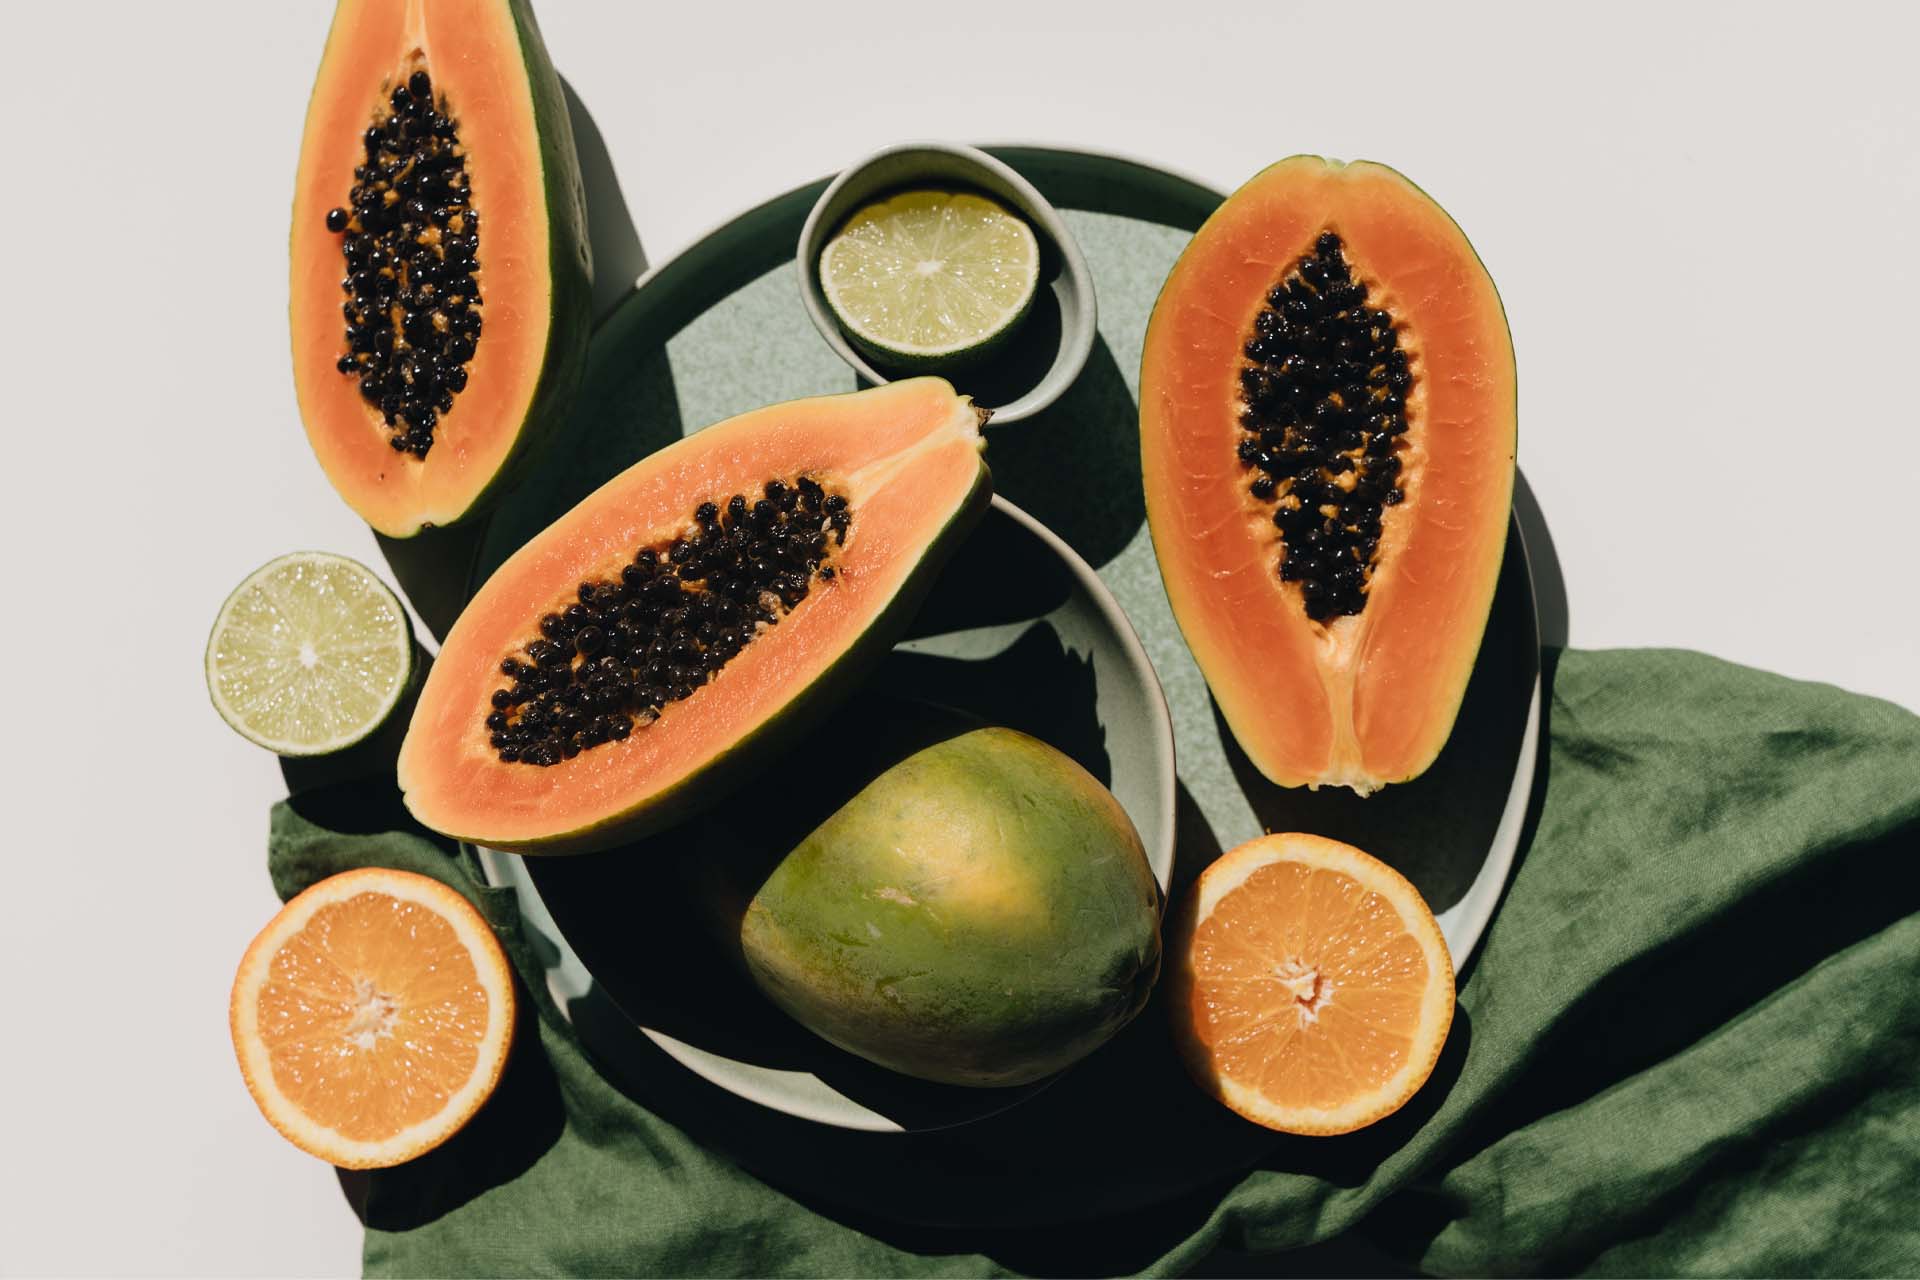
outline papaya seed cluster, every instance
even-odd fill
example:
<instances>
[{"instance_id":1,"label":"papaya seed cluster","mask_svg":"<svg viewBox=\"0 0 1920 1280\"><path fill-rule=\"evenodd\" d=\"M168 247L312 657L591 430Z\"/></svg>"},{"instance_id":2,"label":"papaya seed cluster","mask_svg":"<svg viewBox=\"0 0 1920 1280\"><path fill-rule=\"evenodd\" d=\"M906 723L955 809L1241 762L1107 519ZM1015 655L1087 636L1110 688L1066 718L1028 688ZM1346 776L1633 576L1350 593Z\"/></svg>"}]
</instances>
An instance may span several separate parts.
<instances>
[{"instance_id":1,"label":"papaya seed cluster","mask_svg":"<svg viewBox=\"0 0 1920 1280\"><path fill-rule=\"evenodd\" d=\"M1283 541L1279 577L1299 584L1307 615L1319 623L1363 610L1378 553L1384 509L1404 501L1399 445L1408 428L1406 404L1414 376L1389 312L1366 306L1368 288L1353 277L1339 235L1327 229L1268 297L1244 350L1242 426L1245 432L1237 447L1241 464L1257 472L1249 488L1256 499L1274 505L1272 520Z\"/></svg>"},{"instance_id":2,"label":"papaya seed cluster","mask_svg":"<svg viewBox=\"0 0 1920 1280\"><path fill-rule=\"evenodd\" d=\"M697 507L688 531L665 545L643 546L618 575L579 583L576 601L541 617L537 636L499 664L508 684L494 690L484 719L489 742L502 762L552 766L608 742L624 740L656 719L667 704L691 697L761 632L792 611L818 584L836 579L835 552L844 545L853 514L847 499L808 475L792 480L771 479L756 500L742 493Z\"/></svg>"},{"instance_id":3,"label":"papaya seed cluster","mask_svg":"<svg viewBox=\"0 0 1920 1280\"><path fill-rule=\"evenodd\" d=\"M361 139L364 161L356 167L348 205L328 211L327 229L341 236L347 273L343 280L346 351L336 361L341 373L358 379L360 396L382 415L394 451L425 460L434 440L436 426L465 386L482 327L478 273L479 225L457 127L443 99L435 103L429 73L422 67L397 86Z\"/></svg>"}]
</instances>

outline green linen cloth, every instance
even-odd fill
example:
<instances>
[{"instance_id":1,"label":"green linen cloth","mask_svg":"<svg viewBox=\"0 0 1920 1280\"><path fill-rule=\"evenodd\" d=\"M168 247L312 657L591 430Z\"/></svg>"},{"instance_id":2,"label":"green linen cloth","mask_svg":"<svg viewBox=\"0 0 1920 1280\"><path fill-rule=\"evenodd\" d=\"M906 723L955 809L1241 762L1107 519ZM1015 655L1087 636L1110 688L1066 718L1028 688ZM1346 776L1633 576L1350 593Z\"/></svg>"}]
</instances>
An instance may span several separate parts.
<instances>
[{"instance_id":1,"label":"green linen cloth","mask_svg":"<svg viewBox=\"0 0 1920 1280\"><path fill-rule=\"evenodd\" d=\"M1569 651L1549 666L1548 761L1530 836L1478 955L1462 970L1456 1024L1436 1075L1403 1113L1352 1137L1314 1140L1265 1135L1206 1103L1172 1071L1143 1080L1134 1106L1085 1122L1087 1143L1121 1153L1136 1126L1142 1163L1182 1151L1237 1153L1208 1184L1157 1206L1051 1226L1001 1229L899 1225L799 1185L777 1190L702 1144L697 1107L673 1125L614 1087L595 1068L547 993L509 892L481 888L457 852L408 823L392 797L330 790L295 796L273 812L269 867L283 897L331 873L370 863L421 871L452 883L479 903L511 952L531 998L502 1089L462 1135L409 1166L341 1179L365 1224L369 1274L947 1275L1289 1270L1284 1251L1333 1238L1364 1239L1372 1262L1444 1273L1741 1274L1920 1274L1920 718L1888 704L1678 651ZM922 1144L888 1179L933 1198L992 1174L940 1155L957 1138L865 1136L856 1141ZM1038 1123L1034 1150L1007 1150L1003 1168L1042 1168L1077 1139ZM826 1162L846 1158L843 1136L768 1115ZM1152 1118L1217 1114L1166 1138ZM1130 1033L1165 1039L1153 1007ZM1316 1271L1341 1264L1324 1251L1304 1255Z\"/></svg>"}]
</instances>

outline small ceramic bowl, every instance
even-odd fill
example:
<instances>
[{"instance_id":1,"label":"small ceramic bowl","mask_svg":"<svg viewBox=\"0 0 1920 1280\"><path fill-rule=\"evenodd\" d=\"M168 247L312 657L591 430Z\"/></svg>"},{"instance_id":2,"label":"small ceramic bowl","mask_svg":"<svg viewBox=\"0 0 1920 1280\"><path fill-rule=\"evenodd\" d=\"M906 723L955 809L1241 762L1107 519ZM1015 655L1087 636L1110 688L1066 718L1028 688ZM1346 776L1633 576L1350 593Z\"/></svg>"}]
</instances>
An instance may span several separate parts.
<instances>
[{"instance_id":1,"label":"small ceramic bowl","mask_svg":"<svg viewBox=\"0 0 1920 1280\"><path fill-rule=\"evenodd\" d=\"M877 385L892 380L850 343L831 311L819 280L819 259L828 240L854 211L892 191L918 187L968 187L1000 200L1032 225L1041 247L1041 281L1033 307L1009 342L983 364L947 375L992 414L995 425L1019 421L1047 407L1073 383L1089 358L1096 331L1096 305L1091 273L1078 246L1059 214L1021 174L981 149L955 144L922 142L890 146L849 167L830 183L808 216L798 240L797 257L803 306L827 344L862 378Z\"/></svg>"}]
</instances>

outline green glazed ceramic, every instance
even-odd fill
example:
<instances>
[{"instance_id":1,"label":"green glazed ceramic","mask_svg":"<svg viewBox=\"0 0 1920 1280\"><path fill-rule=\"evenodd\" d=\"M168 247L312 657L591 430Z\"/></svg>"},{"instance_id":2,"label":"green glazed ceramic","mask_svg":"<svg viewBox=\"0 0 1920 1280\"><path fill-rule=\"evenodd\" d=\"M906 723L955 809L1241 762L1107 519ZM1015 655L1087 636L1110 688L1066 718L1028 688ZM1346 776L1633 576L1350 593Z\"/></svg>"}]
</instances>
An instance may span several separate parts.
<instances>
[{"instance_id":1,"label":"green glazed ceramic","mask_svg":"<svg viewBox=\"0 0 1920 1280\"><path fill-rule=\"evenodd\" d=\"M1097 324L1083 369L1052 405L1014 427L989 423L987 456L1000 500L936 589L915 630L874 681L873 694L945 703L1048 739L1106 780L1134 820L1172 899L1220 852L1267 830L1311 830L1365 847L1409 876L1434 908L1457 964L1464 963L1491 916L1520 841L1539 737L1539 645L1525 547L1515 527L1485 640L1451 741L1427 776L1371 796L1272 788L1238 753L1171 618L1146 530L1138 458L1136 377L1147 316L1173 260L1222 195L1157 167L1107 155L1029 146L993 146L987 150L1042 194L1071 233L1100 292ZM672 882L673 853L621 851L538 863L483 853L492 882L520 890L529 928L549 953L548 982L613 1081L763 1175L847 1196L875 1212L927 1221L1019 1220L1018 1204L963 1194L895 1203L888 1168L934 1140L980 1155L1019 1146L1057 1213L1059 1188L1072 1187L1093 1212L1222 1177L1239 1155L1212 1146L1186 1166L1140 1171L1109 1152L1028 1149L1020 1134L1043 1133L1090 1108L1121 1108L1187 1125L1190 1089L1168 1046L1157 1006L1043 1092L951 1089L895 1076L827 1046L776 1014L699 942ZM829 183L822 179L747 210L648 273L595 332L578 410L542 466L496 513L476 554L481 575L618 469L686 432L764 403L858 387L860 375L822 339L803 304L794 245ZM811 1153L823 1142L882 1144L836 1165L837 1193ZM830 741L799 761L832 779Z\"/></svg>"}]
</instances>

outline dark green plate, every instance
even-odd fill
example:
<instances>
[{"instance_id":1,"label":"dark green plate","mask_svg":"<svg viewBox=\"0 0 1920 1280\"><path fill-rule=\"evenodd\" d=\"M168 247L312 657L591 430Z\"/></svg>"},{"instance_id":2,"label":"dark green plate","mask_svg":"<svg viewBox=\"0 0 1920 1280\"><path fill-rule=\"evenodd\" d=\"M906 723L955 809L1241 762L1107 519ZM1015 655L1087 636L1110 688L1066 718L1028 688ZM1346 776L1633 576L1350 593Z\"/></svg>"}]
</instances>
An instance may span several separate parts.
<instances>
[{"instance_id":1,"label":"dark green plate","mask_svg":"<svg viewBox=\"0 0 1920 1280\"><path fill-rule=\"evenodd\" d=\"M531 920L552 945L551 981L610 1076L644 1102L768 1177L854 1199L872 1211L925 1221L1004 1221L1074 1212L1073 1201L1106 1208L1162 1197L1230 1172L1266 1142L1192 1088L1173 1059L1157 1002L1118 1039L1021 1107L994 1091L958 1108L894 1077L863 1094L882 1073L842 1063L827 1086L851 1105L838 1116L754 1078L754 1069L791 1070L788 1039L741 1031L754 1020L720 1005L666 1028L647 1022L684 979L640 941L674 908L647 884L648 868L616 854L538 862L488 855L489 874L526 893ZM987 434L997 490L1077 550L1123 607L1163 685L1178 746L1178 782L1173 796L1174 894L1220 851L1270 829L1308 830L1352 841L1401 868L1433 904L1457 963L1463 963L1490 919L1519 841L1538 742L1538 631L1524 545L1515 526L1485 643L1453 737L1432 771L1363 801L1347 793L1278 790L1259 777L1234 745L1173 623L1149 546L1138 463L1136 372L1147 317L1166 271L1220 195L1180 176L1114 157L1036 147L991 147L1061 208L1092 268L1099 294L1099 337L1081 380L1046 413ZM799 227L825 181L783 194L729 222L647 275L595 334L582 409L542 470L494 517L479 555L483 572L620 468L687 431L773 400L856 389L853 374L820 340L801 308L792 254ZM1104 753L1118 795L1124 761L1141 760L1152 717L1121 717L1073 685L1113 676L1085 645L1039 634L999 676L988 666L960 680L988 709L1009 689L1056 689L1058 705L1033 707L1043 735L1086 760ZM993 653L1060 603L1022 602L1020 592L976 602L1000 632ZM836 1132L793 1114L857 1127L920 1130L987 1116L962 1128L908 1135ZM968 631L981 624L948 615L922 626ZM1058 557L1034 553L1037 576L1060 573ZM930 1196L925 1184L944 1170L959 1180Z\"/></svg>"}]
</instances>

